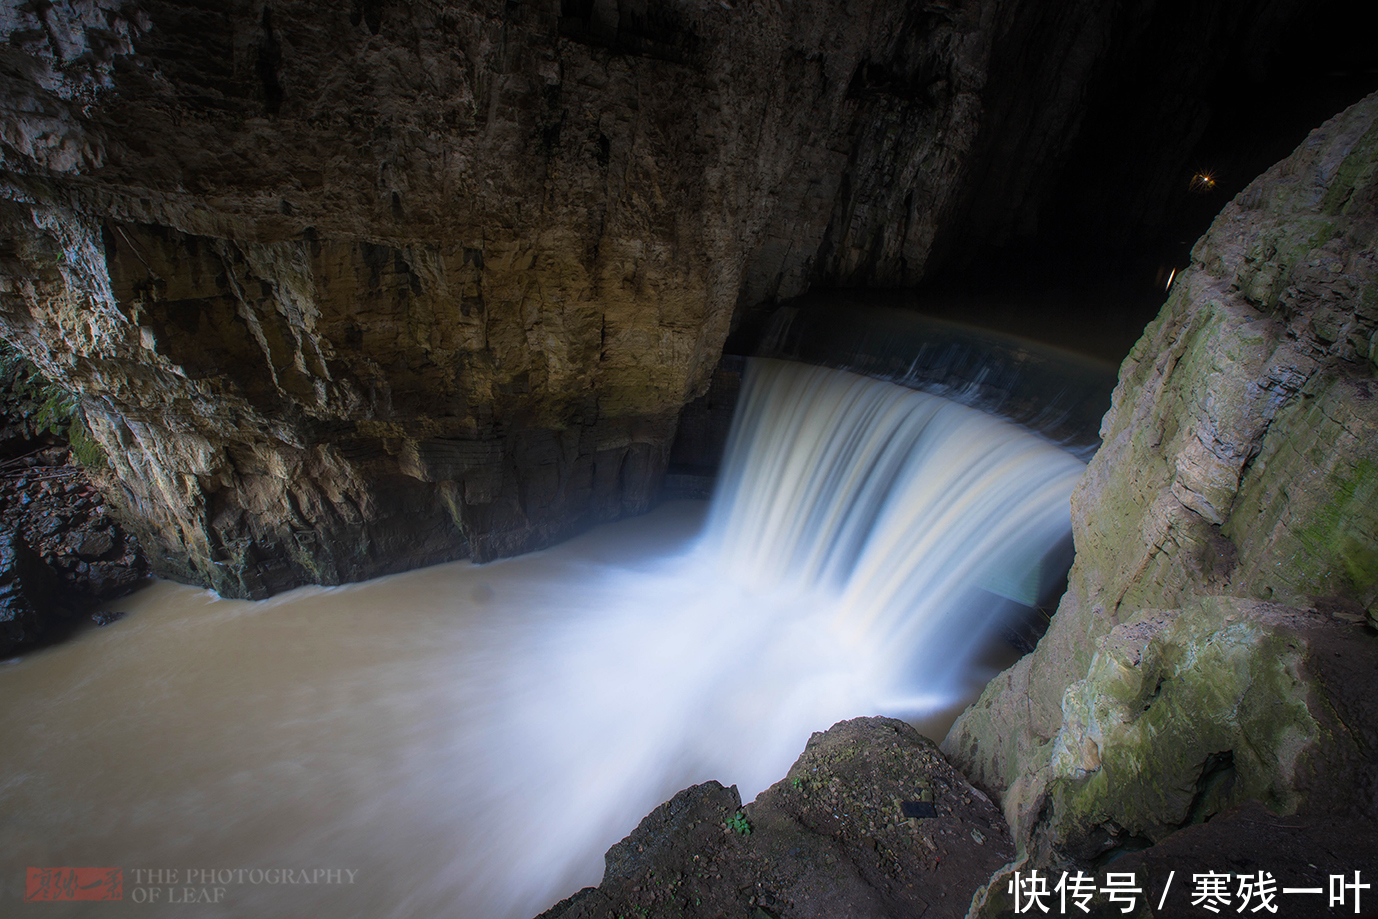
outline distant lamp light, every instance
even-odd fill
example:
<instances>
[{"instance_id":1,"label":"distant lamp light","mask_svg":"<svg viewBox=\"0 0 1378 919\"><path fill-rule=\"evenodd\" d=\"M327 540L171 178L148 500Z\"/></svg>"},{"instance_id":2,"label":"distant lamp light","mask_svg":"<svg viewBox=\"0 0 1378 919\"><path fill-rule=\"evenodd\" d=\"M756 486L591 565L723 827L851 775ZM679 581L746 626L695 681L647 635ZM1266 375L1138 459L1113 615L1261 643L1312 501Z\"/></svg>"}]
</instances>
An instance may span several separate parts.
<instances>
[{"instance_id":1,"label":"distant lamp light","mask_svg":"<svg viewBox=\"0 0 1378 919\"><path fill-rule=\"evenodd\" d=\"M1206 194L1214 190L1217 183L1215 178L1208 172L1198 172L1191 179L1188 186L1189 191L1196 194Z\"/></svg>"}]
</instances>

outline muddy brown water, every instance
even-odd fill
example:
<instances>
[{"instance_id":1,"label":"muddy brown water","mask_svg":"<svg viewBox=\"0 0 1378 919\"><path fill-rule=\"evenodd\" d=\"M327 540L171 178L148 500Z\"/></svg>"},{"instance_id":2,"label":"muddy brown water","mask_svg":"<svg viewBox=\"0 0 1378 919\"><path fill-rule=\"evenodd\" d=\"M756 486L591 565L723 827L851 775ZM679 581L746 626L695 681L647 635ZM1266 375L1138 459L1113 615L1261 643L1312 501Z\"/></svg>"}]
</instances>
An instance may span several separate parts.
<instances>
[{"instance_id":1,"label":"muddy brown water","mask_svg":"<svg viewBox=\"0 0 1378 919\"><path fill-rule=\"evenodd\" d=\"M666 593L703 591L702 578L666 573L666 564L692 550L706 506L678 501L641 518L606 526L551 550L483 566L455 563L338 588L305 588L262 602L224 600L199 589L159 582L121 603L127 618L0 667L0 911L7 916L501 917L533 915L582 886L600 881L603 851L679 788L711 778L740 785L747 799L784 774L812 731L863 711L820 708L778 736L750 725L774 704L787 709L798 694L750 696L713 668L741 669L736 654L753 639L734 632L730 619L697 626L665 615ZM29 868L120 867L123 887L119 901L23 903ZM980 684L976 674L969 693L920 725L937 738ZM666 672L699 669L677 684ZM730 700L707 701L717 685Z\"/></svg>"}]
</instances>

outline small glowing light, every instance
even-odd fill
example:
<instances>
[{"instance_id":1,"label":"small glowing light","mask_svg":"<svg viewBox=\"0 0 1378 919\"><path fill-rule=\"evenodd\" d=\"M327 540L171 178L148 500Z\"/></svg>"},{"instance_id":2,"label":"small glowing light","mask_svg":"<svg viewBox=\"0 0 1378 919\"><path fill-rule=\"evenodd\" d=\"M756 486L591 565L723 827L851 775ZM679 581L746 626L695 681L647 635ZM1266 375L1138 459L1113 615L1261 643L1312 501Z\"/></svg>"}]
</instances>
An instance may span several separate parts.
<instances>
[{"instance_id":1,"label":"small glowing light","mask_svg":"<svg viewBox=\"0 0 1378 919\"><path fill-rule=\"evenodd\" d=\"M1170 290L1173 280L1175 277L1176 270L1177 269L1173 268L1170 274L1165 286L1165 290Z\"/></svg>"},{"instance_id":2,"label":"small glowing light","mask_svg":"<svg viewBox=\"0 0 1378 919\"><path fill-rule=\"evenodd\" d=\"M1194 193L1200 194L1204 194L1208 193L1214 189L1217 183L1215 178L1208 172L1199 172L1194 175L1189 183L1188 190Z\"/></svg>"}]
</instances>

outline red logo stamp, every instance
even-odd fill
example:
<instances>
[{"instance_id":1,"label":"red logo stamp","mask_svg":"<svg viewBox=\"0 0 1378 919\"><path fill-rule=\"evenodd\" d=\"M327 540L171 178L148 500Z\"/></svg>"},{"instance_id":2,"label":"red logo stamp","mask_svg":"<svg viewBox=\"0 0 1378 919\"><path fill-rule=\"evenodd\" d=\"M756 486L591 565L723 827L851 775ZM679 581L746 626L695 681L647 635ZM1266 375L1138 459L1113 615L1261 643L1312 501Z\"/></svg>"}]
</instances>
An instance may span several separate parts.
<instances>
[{"instance_id":1,"label":"red logo stamp","mask_svg":"<svg viewBox=\"0 0 1378 919\"><path fill-rule=\"evenodd\" d=\"M100 901L121 900L123 889L122 869L105 867L70 867L42 868L28 867L27 872L24 902L67 901Z\"/></svg>"}]
</instances>

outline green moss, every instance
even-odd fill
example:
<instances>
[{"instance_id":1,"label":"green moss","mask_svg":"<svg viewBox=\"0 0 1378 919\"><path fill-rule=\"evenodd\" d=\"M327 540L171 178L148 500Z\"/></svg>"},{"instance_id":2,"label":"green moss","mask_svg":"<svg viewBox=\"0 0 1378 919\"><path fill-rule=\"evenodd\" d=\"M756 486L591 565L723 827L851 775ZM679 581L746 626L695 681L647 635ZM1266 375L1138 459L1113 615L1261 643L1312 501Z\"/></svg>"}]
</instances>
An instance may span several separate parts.
<instances>
[{"instance_id":1,"label":"green moss","mask_svg":"<svg viewBox=\"0 0 1378 919\"><path fill-rule=\"evenodd\" d=\"M1351 475L1333 477L1329 485L1330 500L1315 513L1310 524L1299 532L1299 537L1308 550L1324 563L1330 560L1343 571L1352 586L1359 591L1364 591L1378 583L1378 545L1362 534L1371 529L1378 504L1378 463L1363 457L1354 465Z\"/></svg>"},{"instance_id":2,"label":"green moss","mask_svg":"<svg viewBox=\"0 0 1378 919\"><path fill-rule=\"evenodd\" d=\"M322 561L310 546L304 546L289 540L284 543L284 547L292 561L309 575L310 583L319 584L332 583L326 576Z\"/></svg>"},{"instance_id":3,"label":"green moss","mask_svg":"<svg viewBox=\"0 0 1378 919\"><path fill-rule=\"evenodd\" d=\"M103 449L97 441L91 436L85 422L77 418L68 428L67 435L73 456L80 465L91 469L103 467L107 464L107 459Z\"/></svg>"},{"instance_id":4,"label":"green moss","mask_svg":"<svg viewBox=\"0 0 1378 919\"><path fill-rule=\"evenodd\" d=\"M92 437L82 416L79 395L45 378L39 369L10 344L0 341L0 413L13 434L23 437L39 437L49 434L67 441L77 462L92 468L105 465L106 459L103 451Z\"/></svg>"},{"instance_id":5,"label":"green moss","mask_svg":"<svg viewBox=\"0 0 1378 919\"><path fill-rule=\"evenodd\" d=\"M1299 758L1321 731L1305 702L1309 688L1299 677L1303 651L1293 637L1254 617L1244 602L1223 598L1208 598L1183 610L1144 644L1105 642L1086 679L1070 688L1064 702L1065 723L1053 759L1051 842L1056 847L1080 857L1094 857L1127 840L1157 841L1182 826L1201 822L1237 801L1254 798L1284 812L1297 805L1290 783Z\"/></svg>"},{"instance_id":6,"label":"green moss","mask_svg":"<svg viewBox=\"0 0 1378 919\"><path fill-rule=\"evenodd\" d=\"M1345 210L1355 190L1363 187L1371 181L1378 161L1378 121L1375 121L1342 161L1320 205L1320 210L1327 214L1339 214Z\"/></svg>"}]
</instances>

